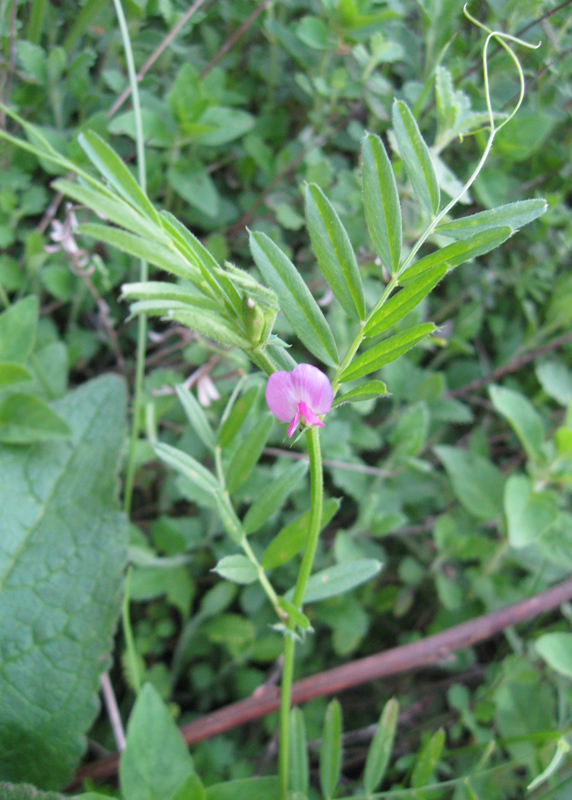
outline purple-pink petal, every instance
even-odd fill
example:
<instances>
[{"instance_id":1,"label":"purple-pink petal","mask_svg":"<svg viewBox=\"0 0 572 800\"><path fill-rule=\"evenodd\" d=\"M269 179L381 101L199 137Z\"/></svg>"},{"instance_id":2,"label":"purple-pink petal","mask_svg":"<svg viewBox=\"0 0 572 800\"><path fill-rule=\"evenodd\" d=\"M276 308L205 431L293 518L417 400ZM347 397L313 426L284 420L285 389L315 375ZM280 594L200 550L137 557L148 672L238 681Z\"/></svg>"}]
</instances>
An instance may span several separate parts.
<instances>
[{"instance_id":1,"label":"purple-pink petal","mask_svg":"<svg viewBox=\"0 0 572 800\"><path fill-rule=\"evenodd\" d=\"M300 405L302 404L299 404L294 416L289 425L287 431L288 437L291 438L295 431L298 425L300 417L301 412Z\"/></svg>"},{"instance_id":2,"label":"purple-pink petal","mask_svg":"<svg viewBox=\"0 0 572 800\"><path fill-rule=\"evenodd\" d=\"M302 400L298 406L299 412L303 417L307 425L313 425L321 427L325 427L324 423L320 419Z\"/></svg>"},{"instance_id":3,"label":"purple-pink petal","mask_svg":"<svg viewBox=\"0 0 572 800\"><path fill-rule=\"evenodd\" d=\"M278 371L271 374L267 383L265 394L267 404L271 412L282 422L290 422L296 414L299 400L297 393L292 380L292 373L284 371Z\"/></svg>"},{"instance_id":4,"label":"purple-pink petal","mask_svg":"<svg viewBox=\"0 0 572 800\"><path fill-rule=\"evenodd\" d=\"M331 408L333 401L333 392L332 387L328 378L320 369L308 364L298 364L291 373L292 379L292 384L299 400L305 403L315 414L320 415L326 414Z\"/></svg>"}]
</instances>

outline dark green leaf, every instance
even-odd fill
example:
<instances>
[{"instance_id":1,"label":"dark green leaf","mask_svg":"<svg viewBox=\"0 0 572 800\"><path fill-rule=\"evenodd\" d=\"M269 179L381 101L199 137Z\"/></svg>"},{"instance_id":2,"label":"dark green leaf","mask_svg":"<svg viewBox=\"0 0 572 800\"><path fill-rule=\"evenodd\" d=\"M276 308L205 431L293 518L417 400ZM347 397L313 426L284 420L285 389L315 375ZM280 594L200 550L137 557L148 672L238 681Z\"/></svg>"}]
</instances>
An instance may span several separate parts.
<instances>
[{"instance_id":1,"label":"dark green leaf","mask_svg":"<svg viewBox=\"0 0 572 800\"><path fill-rule=\"evenodd\" d=\"M269 413L265 413L255 426L245 438L233 456L226 471L226 485L229 493L236 491L249 476L260 457L265 446L274 422L273 416Z\"/></svg>"},{"instance_id":2,"label":"dark green leaf","mask_svg":"<svg viewBox=\"0 0 572 800\"><path fill-rule=\"evenodd\" d=\"M507 478L504 494L504 508L507 520L509 542L512 547L519 548L536 544L544 532L558 520L558 507L555 497L548 492L538 491L534 492L532 483L527 476L515 474Z\"/></svg>"},{"instance_id":3,"label":"dark green leaf","mask_svg":"<svg viewBox=\"0 0 572 800\"><path fill-rule=\"evenodd\" d=\"M365 306L362 283L355 255L347 233L333 206L318 186L310 183L306 188L305 193L307 225L311 236L312 245L321 270L336 298L351 317L363 320L365 315Z\"/></svg>"},{"instance_id":4,"label":"dark green leaf","mask_svg":"<svg viewBox=\"0 0 572 800\"><path fill-rule=\"evenodd\" d=\"M401 257L402 229L401 210L395 177L383 143L379 137L369 133L362 141L362 159L363 199L367 225L374 248L384 267L391 273L397 271Z\"/></svg>"},{"instance_id":5,"label":"dark green leaf","mask_svg":"<svg viewBox=\"0 0 572 800\"><path fill-rule=\"evenodd\" d=\"M564 632L545 633L537 639L535 643L535 647L538 652L551 668L568 678L572 678L572 633Z\"/></svg>"},{"instance_id":6,"label":"dark green leaf","mask_svg":"<svg viewBox=\"0 0 572 800\"><path fill-rule=\"evenodd\" d=\"M377 728L369 749L364 770L364 787L366 792L369 796L374 793L383 780L391 755L399 717L399 702L393 698L386 703L378 723Z\"/></svg>"},{"instance_id":7,"label":"dark green leaf","mask_svg":"<svg viewBox=\"0 0 572 800\"><path fill-rule=\"evenodd\" d=\"M214 452L216 445L216 439L213 431L202 407L192 393L182 385L176 385L176 389L180 402L191 425L205 446Z\"/></svg>"},{"instance_id":8,"label":"dark green leaf","mask_svg":"<svg viewBox=\"0 0 572 800\"><path fill-rule=\"evenodd\" d=\"M283 504L291 492L295 489L306 473L308 468L307 462L298 462L286 468L280 476L275 480L267 491L259 496L249 509L243 521L243 528L247 535L257 531Z\"/></svg>"},{"instance_id":9,"label":"dark green leaf","mask_svg":"<svg viewBox=\"0 0 572 800\"><path fill-rule=\"evenodd\" d=\"M163 461L197 486L201 490L207 492L215 492L221 488L217 480L211 472L204 467L196 460L189 455L180 450L165 444L161 443L155 445L154 449L158 457Z\"/></svg>"},{"instance_id":10,"label":"dark green leaf","mask_svg":"<svg viewBox=\"0 0 572 800\"><path fill-rule=\"evenodd\" d=\"M542 448L544 436L544 426L540 416L528 399L518 392L498 386L490 386L489 392L493 405L497 411L507 419L530 458L538 464L547 461Z\"/></svg>"},{"instance_id":11,"label":"dark green leaf","mask_svg":"<svg viewBox=\"0 0 572 800\"><path fill-rule=\"evenodd\" d=\"M218 784L211 786L206 789L206 800L280 800L280 790L278 777L272 776L268 777L261 777L240 779Z\"/></svg>"},{"instance_id":12,"label":"dark green leaf","mask_svg":"<svg viewBox=\"0 0 572 800\"><path fill-rule=\"evenodd\" d=\"M66 421L40 398L29 393L15 392L4 397L0 402L0 442L15 444L27 444L35 442L42 442L55 441L69 438L72 432Z\"/></svg>"},{"instance_id":13,"label":"dark green leaf","mask_svg":"<svg viewBox=\"0 0 572 800\"><path fill-rule=\"evenodd\" d=\"M289 787L293 794L300 793L305 796L308 792L309 782L309 766L306 733L303 711L299 707L295 707L290 711L289 724L290 729L289 736Z\"/></svg>"},{"instance_id":14,"label":"dark green leaf","mask_svg":"<svg viewBox=\"0 0 572 800\"><path fill-rule=\"evenodd\" d=\"M428 214L435 216L439 210L440 198L440 192L430 152L428 147L420 133L418 125L406 103L402 101L395 101L392 108L393 126L399 149L407 173L417 197Z\"/></svg>"},{"instance_id":15,"label":"dark green leaf","mask_svg":"<svg viewBox=\"0 0 572 800\"><path fill-rule=\"evenodd\" d=\"M322 735L322 743L320 751L320 764L319 769L320 787L325 800L331 800L335 793L340 777L342 754L342 709L338 700L334 699L328 705L325 717Z\"/></svg>"},{"instance_id":16,"label":"dark green leaf","mask_svg":"<svg viewBox=\"0 0 572 800\"><path fill-rule=\"evenodd\" d=\"M476 233L495 228L507 226L514 231L529 223L544 213L548 207L547 201L541 198L515 202L472 215L453 220L440 223L437 228L437 232L445 234L457 239L465 239L472 236Z\"/></svg>"},{"instance_id":17,"label":"dark green leaf","mask_svg":"<svg viewBox=\"0 0 572 800\"><path fill-rule=\"evenodd\" d=\"M396 359L413 347L437 329L433 323L425 323L408 329L385 340L367 350L346 368L340 377L341 382L346 382L363 376L375 371Z\"/></svg>"},{"instance_id":18,"label":"dark green leaf","mask_svg":"<svg viewBox=\"0 0 572 800\"><path fill-rule=\"evenodd\" d=\"M219 214L220 198L215 183L200 162L186 159L170 167L167 173L167 180L177 194L190 204L209 216L215 217Z\"/></svg>"},{"instance_id":19,"label":"dark green leaf","mask_svg":"<svg viewBox=\"0 0 572 800\"><path fill-rule=\"evenodd\" d=\"M445 731L441 728L429 739L422 749L417 758L413 771L411 779L411 786L416 789L427 785L433 774L442 752L445 742Z\"/></svg>"},{"instance_id":20,"label":"dark green leaf","mask_svg":"<svg viewBox=\"0 0 572 800\"><path fill-rule=\"evenodd\" d=\"M493 519L499 516L502 511L502 506L504 479L499 469L486 459L474 453L443 445L434 448L438 457L443 463L451 479L456 496L469 512L481 519Z\"/></svg>"},{"instance_id":21,"label":"dark green leaf","mask_svg":"<svg viewBox=\"0 0 572 800\"><path fill-rule=\"evenodd\" d=\"M242 426L259 393L259 386L251 386L242 394L237 398L233 400L232 407L225 409L220 425L218 433L218 442L220 447L223 448L230 444Z\"/></svg>"},{"instance_id":22,"label":"dark green leaf","mask_svg":"<svg viewBox=\"0 0 572 800\"><path fill-rule=\"evenodd\" d=\"M265 280L278 296L282 310L304 345L319 359L330 366L336 366L338 362L338 353L331 331L319 307L299 273L289 259L273 241L264 233L250 233L250 246L253 257Z\"/></svg>"},{"instance_id":23,"label":"dark green leaf","mask_svg":"<svg viewBox=\"0 0 572 800\"><path fill-rule=\"evenodd\" d=\"M39 311L39 299L32 295L16 303L0 314L0 360L4 362L12 362L23 363L29 356L34 345Z\"/></svg>"},{"instance_id":24,"label":"dark green leaf","mask_svg":"<svg viewBox=\"0 0 572 800\"><path fill-rule=\"evenodd\" d=\"M272 541L262 556L261 564L264 569L271 569L287 562L303 549L308 536L310 520L310 510L301 515L284 527ZM322 530L331 520L340 507L340 500L333 498L329 498L323 504L320 529Z\"/></svg>"}]
</instances>

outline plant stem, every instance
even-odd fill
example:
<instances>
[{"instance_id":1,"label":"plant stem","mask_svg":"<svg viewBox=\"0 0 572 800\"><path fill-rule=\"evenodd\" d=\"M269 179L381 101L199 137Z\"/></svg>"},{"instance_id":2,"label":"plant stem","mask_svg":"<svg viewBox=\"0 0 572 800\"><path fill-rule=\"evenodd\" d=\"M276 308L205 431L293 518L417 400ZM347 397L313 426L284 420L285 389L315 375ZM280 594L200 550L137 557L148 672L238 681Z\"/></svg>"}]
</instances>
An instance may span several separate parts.
<instances>
[{"instance_id":1,"label":"plant stem","mask_svg":"<svg viewBox=\"0 0 572 800\"><path fill-rule=\"evenodd\" d=\"M130 513L132 500L135 471L135 451L140 425L140 414L145 363L147 322L146 315L140 314L138 320L138 328L134 387L134 391L131 411L132 415L124 492L124 500L123 507L126 514ZM131 91L135 122L138 178L141 189L146 193L146 175L144 141L138 86L130 38L121 0L113 0L115 7L121 33L125 54ZM145 261L141 259L139 270L139 282L145 282L148 278L148 267Z\"/></svg>"},{"instance_id":2,"label":"plant stem","mask_svg":"<svg viewBox=\"0 0 572 800\"><path fill-rule=\"evenodd\" d=\"M310 464L311 494L310 520L308 537L300 570L294 591L293 604L301 611L306 588L312 569L320 531L323 501L323 476L319 435L319 428L311 426L307 429L306 434ZM288 796L289 729L289 720L294 661L294 623L289 622L285 636L284 651L284 661L281 688L279 718L280 743L279 748L279 774L282 800L287 800Z\"/></svg>"}]
</instances>

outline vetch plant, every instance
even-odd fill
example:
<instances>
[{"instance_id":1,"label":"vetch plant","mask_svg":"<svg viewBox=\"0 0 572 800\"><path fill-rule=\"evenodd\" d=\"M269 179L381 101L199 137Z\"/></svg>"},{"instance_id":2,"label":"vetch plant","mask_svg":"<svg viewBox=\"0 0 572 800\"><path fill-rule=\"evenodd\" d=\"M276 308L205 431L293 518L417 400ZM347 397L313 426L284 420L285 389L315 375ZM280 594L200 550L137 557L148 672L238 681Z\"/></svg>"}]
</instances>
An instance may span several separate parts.
<instances>
[{"instance_id":1,"label":"vetch plant","mask_svg":"<svg viewBox=\"0 0 572 800\"><path fill-rule=\"evenodd\" d=\"M276 418L282 422L289 422L287 437L291 438L300 422L306 426L312 426L325 427L321 417L328 413L332 406L333 398L333 391L329 380L325 374L315 367L309 364L299 364L292 372L278 371L271 374L268 380L265 393L268 406Z\"/></svg>"}]
</instances>

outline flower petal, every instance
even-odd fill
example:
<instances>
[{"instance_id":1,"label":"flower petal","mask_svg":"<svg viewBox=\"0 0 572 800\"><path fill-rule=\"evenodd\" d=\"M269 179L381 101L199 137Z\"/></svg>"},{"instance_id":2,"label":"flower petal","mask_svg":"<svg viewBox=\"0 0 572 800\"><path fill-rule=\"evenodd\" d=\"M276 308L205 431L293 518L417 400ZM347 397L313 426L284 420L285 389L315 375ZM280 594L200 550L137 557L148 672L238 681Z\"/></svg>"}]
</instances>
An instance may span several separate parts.
<instances>
[{"instance_id":1,"label":"flower petal","mask_svg":"<svg viewBox=\"0 0 572 800\"><path fill-rule=\"evenodd\" d=\"M312 425L321 427L325 427L325 425L313 411L303 401L299 403L299 411L305 421L306 425Z\"/></svg>"},{"instance_id":2,"label":"flower petal","mask_svg":"<svg viewBox=\"0 0 572 800\"><path fill-rule=\"evenodd\" d=\"M295 414L287 429L288 437L291 438L297 427L299 422L301 411L299 407L296 410Z\"/></svg>"},{"instance_id":3,"label":"flower petal","mask_svg":"<svg viewBox=\"0 0 572 800\"><path fill-rule=\"evenodd\" d=\"M284 371L278 371L271 374L267 383L265 394L267 404L271 412L282 422L290 422L296 414L299 400L292 380L292 373Z\"/></svg>"},{"instance_id":4,"label":"flower petal","mask_svg":"<svg viewBox=\"0 0 572 800\"><path fill-rule=\"evenodd\" d=\"M333 392L332 387L328 378L320 369L308 364L299 364L292 372L292 383L299 400L305 403L315 414L320 415L326 414L331 408L333 400Z\"/></svg>"}]
</instances>

